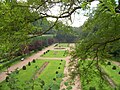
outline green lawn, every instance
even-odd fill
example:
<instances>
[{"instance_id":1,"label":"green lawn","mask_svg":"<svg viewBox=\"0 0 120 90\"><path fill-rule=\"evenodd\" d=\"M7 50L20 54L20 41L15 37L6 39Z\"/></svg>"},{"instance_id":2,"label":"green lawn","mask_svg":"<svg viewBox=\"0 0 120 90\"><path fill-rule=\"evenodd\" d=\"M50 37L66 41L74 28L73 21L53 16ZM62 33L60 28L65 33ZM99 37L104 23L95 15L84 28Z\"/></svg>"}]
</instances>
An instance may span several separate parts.
<instances>
[{"instance_id":1,"label":"green lawn","mask_svg":"<svg viewBox=\"0 0 120 90\"><path fill-rule=\"evenodd\" d=\"M69 47L69 43L59 43L57 47Z\"/></svg>"},{"instance_id":2,"label":"green lawn","mask_svg":"<svg viewBox=\"0 0 120 90\"><path fill-rule=\"evenodd\" d=\"M49 61L49 64L48 65L44 70L39 77L40 78L45 81L45 87L49 87L48 86L52 81L53 83L53 78L57 77L56 76L56 73L55 72L57 71L62 74L63 74L63 72L65 61L59 61L61 60L57 61L57 60L55 61L51 60L51 61L49 60L36 60L36 63L31 62L31 66L28 66L27 64L26 68L28 69L24 70L20 69L18 74L11 74L12 77L14 77L10 80L10 83L7 82L3 81L4 82L0 83L0 90L10 90L8 86L9 85L11 85L12 82L12 87L17 87L17 90L31 90L31 89L33 85L33 83L35 84L34 87L35 89L33 90L44 90L42 89L41 88L39 82L38 82L39 80L37 79L33 81L32 80L32 79L34 76L37 70L39 70L39 66L40 68L41 66L44 62L48 62ZM56 79L57 86L58 85L59 85L61 81L62 78L58 78L60 79ZM62 69L58 69L59 65L61 68ZM59 63L62 63L60 66Z\"/></svg>"},{"instance_id":3,"label":"green lawn","mask_svg":"<svg viewBox=\"0 0 120 90\"><path fill-rule=\"evenodd\" d=\"M39 77L41 79L45 81L45 84L44 88L46 88L48 90L49 87L52 87L52 90L53 90L53 83L55 87L56 84L56 89L54 90L59 90L60 83L62 79L63 75L64 68L65 62L66 61L62 61L58 60L60 61L54 60L56 61L51 61L45 69L41 74ZM53 80L53 78L56 78L56 81ZM58 71L58 74L56 74L56 71ZM57 68L60 67L60 69ZM61 66L60 64L61 62Z\"/></svg>"},{"instance_id":4,"label":"green lawn","mask_svg":"<svg viewBox=\"0 0 120 90\"><path fill-rule=\"evenodd\" d=\"M81 72L81 77L82 89L85 90L89 90L90 87L95 87L96 89L97 90L113 90L109 84L108 85L108 81L107 83L106 81L101 79L101 75L100 75L98 70L97 70L94 62L92 65L92 67L90 67L87 69L85 70L87 71L83 70L84 69L82 68L86 68L90 65L87 64L92 62L91 61L87 61L82 64L80 64L80 70L81 70L83 71L79 71Z\"/></svg>"},{"instance_id":5,"label":"green lawn","mask_svg":"<svg viewBox=\"0 0 120 90\"><path fill-rule=\"evenodd\" d=\"M64 50L60 51L59 50L57 51L58 50L53 51L55 50L51 50L45 54L42 55L42 57L46 57L55 58L55 57L62 58L66 57L68 54L68 52L66 51L62 51Z\"/></svg>"},{"instance_id":6,"label":"green lawn","mask_svg":"<svg viewBox=\"0 0 120 90\"><path fill-rule=\"evenodd\" d=\"M36 52L31 51L30 53L26 55L27 54L20 56L19 56L9 61L3 62L5 63L0 63L0 72L2 72L6 70L7 68L7 66L11 66L16 64L20 62L21 62L21 58L27 58L36 53ZM5 65L4 66L4 67L1 66ZM5 64L8 63L10 64Z\"/></svg>"},{"instance_id":7,"label":"green lawn","mask_svg":"<svg viewBox=\"0 0 120 90\"><path fill-rule=\"evenodd\" d=\"M119 87L120 85L120 74L118 74L120 71L120 67L117 66L112 63L110 64L112 65L106 65L108 64L104 65L101 65L101 66L105 71L111 78ZM116 70L111 69L113 68L111 67L116 66Z\"/></svg>"}]
</instances>

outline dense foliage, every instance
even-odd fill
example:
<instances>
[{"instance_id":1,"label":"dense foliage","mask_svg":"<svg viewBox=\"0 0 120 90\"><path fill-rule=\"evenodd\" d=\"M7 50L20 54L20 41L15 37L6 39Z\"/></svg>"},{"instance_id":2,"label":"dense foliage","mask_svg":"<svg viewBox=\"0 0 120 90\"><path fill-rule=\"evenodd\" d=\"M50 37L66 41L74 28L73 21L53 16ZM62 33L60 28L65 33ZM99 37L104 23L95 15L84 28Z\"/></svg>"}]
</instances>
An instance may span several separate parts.
<instances>
[{"instance_id":1,"label":"dense foliage","mask_svg":"<svg viewBox=\"0 0 120 90\"><path fill-rule=\"evenodd\" d=\"M103 4L101 3L99 4L98 9L94 11L94 14L93 12L90 18L89 16L89 18L82 27L82 31L83 31L81 39L76 46L76 49L74 57L78 57L82 59L86 59L90 58L93 59L100 58L98 59L105 58L109 58L113 56L118 56L120 55L119 51L120 45L119 46L120 40L120 30L119 32L120 26L120 14L116 13L113 11L113 7L114 7L117 5L113 2L111 2L113 6L112 8L111 6L110 10L107 9L103 10Z\"/></svg>"},{"instance_id":2,"label":"dense foliage","mask_svg":"<svg viewBox=\"0 0 120 90\"><path fill-rule=\"evenodd\" d=\"M35 41L36 44L31 44L30 43L31 39L37 36L40 36L51 30L54 26L55 28L53 29L59 29L58 27L62 28L59 30L64 30L64 25L58 22L59 19L64 18L69 18L70 22L71 20L72 22L71 15L75 13L80 13L79 9L88 10L91 3L92 2L96 0L27 0L23 1L11 0L1 0L0 3L0 54L0 58L13 57L15 53L21 50L21 46L25 47L24 49L29 50L33 50L33 47L35 49L40 47L35 45L39 45L41 45L41 41ZM115 56L119 56L120 48L119 44L120 42L120 30L119 32L120 26L120 0L117 0L119 2L117 3L115 2L116 0L98 0L99 2L97 9L91 13L92 12L88 13L89 17L89 18L82 27L82 36L81 40L77 43L75 50L72 53L74 60L80 60L91 59L95 61L97 63L93 64L96 65L98 69L98 61L104 58L109 58L112 56L117 57ZM55 15L51 13L51 8L55 8L53 7L58 6L60 10L58 10L59 14ZM56 22L52 23L47 21L48 16L49 17L54 18ZM87 65L87 69L94 65L90 64L91 65ZM68 27L67 26L66 30L72 29ZM79 65L75 67L77 68L78 67L79 69ZM28 51L24 52L24 50L23 51L24 54ZM29 43L30 45L28 49L28 47ZM36 46L35 48L34 45Z\"/></svg>"}]
</instances>

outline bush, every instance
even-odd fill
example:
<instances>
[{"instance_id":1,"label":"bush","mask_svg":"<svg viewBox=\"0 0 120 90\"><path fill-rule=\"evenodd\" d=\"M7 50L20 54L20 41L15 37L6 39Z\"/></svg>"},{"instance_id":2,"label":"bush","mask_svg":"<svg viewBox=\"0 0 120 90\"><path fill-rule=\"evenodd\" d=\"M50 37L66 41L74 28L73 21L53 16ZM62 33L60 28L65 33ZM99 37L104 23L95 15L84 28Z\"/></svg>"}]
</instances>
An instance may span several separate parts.
<instances>
[{"instance_id":1,"label":"bush","mask_svg":"<svg viewBox=\"0 0 120 90\"><path fill-rule=\"evenodd\" d=\"M43 87L45 84L45 83L42 79L40 82L42 85Z\"/></svg>"},{"instance_id":2,"label":"bush","mask_svg":"<svg viewBox=\"0 0 120 90\"><path fill-rule=\"evenodd\" d=\"M33 61L34 64L36 62L34 58Z\"/></svg>"},{"instance_id":3,"label":"bush","mask_svg":"<svg viewBox=\"0 0 120 90\"><path fill-rule=\"evenodd\" d=\"M61 65L61 64L62 63L58 64Z\"/></svg>"},{"instance_id":4,"label":"bush","mask_svg":"<svg viewBox=\"0 0 120 90\"><path fill-rule=\"evenodd\" d=\"M60 67L57 68L60 69Z\"/></svg>"},{"instance_id":5,"label":"bush","mask_svg":"<svg viewBox=\"0 0 120 90\"><path fill-rule=\"evenodd\" d=\"M108 62L107 65L111 65L111 62Z\"/></svg>"},{"instance_id":6,"label":"bush","mask_svg":"<svg viewBox=\"0 0 120 90\"><path fill-rule=\"evenodd\" d=\"M112 69L115 70L116 70L116 66L113 66Z\"/></svg>"},{"instance_id":7,"label":"bush","mask_svg":"<svg viewBox=\"0 0 120 90\"><path fill-rule=\"evenodd\" d=\"M45 54L46 54L46 52L42 53Z\"/></svg>"},{"instance_id":8,"label":"bush","mask_svg":"<svg viewBox=\"0 0 120 90\"><path fill-rule=\"evenodd\" d=\"M56 71L56 74L58 74L58 71Z\"/></svg>"},{"instance_id":9,"label":"bush","mask_svg":"<svg viewBox=\"0 0 120 90\"><path fill-rule=\"evenodd\" d=\"M30 64L32 63L28 62L28 66L32 65Z\"/></svg>"},{"instance_id":10,"label":"bush","mask_svg":"<svg viewBox=\"0 0 120 90\"><path fill-rule=\"evenodd\" d=\"M61 62L63 61L62 59Z\"/></svg>"},{"instance_id":11,"label":"bush","mask_svg":"<svg viewBox=\"0 0 120 90\"><path fill-rule=\"evenodd\" d=\"M53 78L54 81L56 81L56 78Z\"/></svg>"},{"instance_id":12,"label":"bush","mask_svg":"<svg viewBox=\"0 0 120 90\"><path fill-rule=\"evenodd\" d=\"M120 71L117 73L120 74Z\"/></svg>"},{"instance_id":13,"label":"bush","mask_svg":"<svg viewBox=\"0 0 120 90\"><path fill-rule=\"evenodd\" d=\"M9 77L7 75L6 80L6 82L9 82Z\"/></svg>"},{"instance_id":14,"label":"bush","mask_svg":"<svg viewBox=\"0 0 120 90\"><path fill-rule=\"evenodd\" d=\"M26 70L26 66L23 66L22 69L25 70Z\"/></svg>"},{"instance_id":15,"label":"bush","mask_svg":"<svg viewBox=\"0 0 120 90\"><path fill-rule=\"evenodd\" d=\"M94 87L89 87L89 90L96 90L96 88Z\"/></svg>"},{"instance_id":16,"label":"bush","mask_svg":"<svg viewBox=\"0 0 120 90\"><path fill-rule=\"evenodd\" d=\"M64 85L67 86L68 86L68 82L64 82Z\"/></svg>"},{"instance_id":17,"label":"bush","mask_svg":"<svg viewBox=\"0 0 120 90\"><path fill-rule=\"evenodd\" d=\"M72 90L72 86L68 86L67 89L68 90Z\"/></svg>"},{"instance_id":18,"label":"bush","mask_svg":"<svg viewBox=\"0 0 120 90\"><path fill-rule=\"evenodd\" d=\"M19 72L18 68L15 70L16 74L19 74Z\"/></svg>"}]
</instances>

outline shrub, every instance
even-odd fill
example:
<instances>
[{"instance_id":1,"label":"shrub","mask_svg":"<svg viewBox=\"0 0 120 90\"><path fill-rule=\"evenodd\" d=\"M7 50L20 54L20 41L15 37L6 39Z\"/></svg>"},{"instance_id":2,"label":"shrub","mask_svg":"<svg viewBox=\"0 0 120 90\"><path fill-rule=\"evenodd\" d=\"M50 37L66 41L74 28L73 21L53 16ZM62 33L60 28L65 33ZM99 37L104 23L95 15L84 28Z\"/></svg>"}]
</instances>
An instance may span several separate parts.
<instances>
[{"instance_id":1,"label":"shrub","mask_svg":"<svg viewBox=\"0 0 120 90\"><path fill-rule=\"evenodd\" d=\"M89 87L89 90L96 90L96 88L94 87Z\"/></svg>"},{"instance_id":2,"label":"shrub","mask_svg":"<svg viewBox=\"0 0 120 90\"><path fill-rule=\"evenodd\" d=\"M36 62L34 58L33 61L34 64Z\"/></svg>"},{"instance_id":3,"label":"shrub","mask_svg":"<svg viewBox=\"0 0 120 90\"><path fill-rule=\"evenodd\" d=\"M115 70L116 70L116 66L113 66L112 69Z\"/></svg>"},{"instance_id":4,"label":"shrub","mask_svg":"<svg viewBox=\"0 0 120 90\"><path fill-rule=\"evenodd\" d=\"M56 74L58 74L58 71L56 71Z\"/></svg>"},{"instance_id":5,"label":"shrub","mask_svg":"<svg viewBox=\"0 0 120 90\"><path fill-rule=\"evenodd\" d=\"M54 81L56 81L56 78L53 78Z\"/></svg>"},{"instance_id":6,"label":"shrub","mask_svg":"<svg viewBox=\"0 0 120 90\"><path fill-rule=\"evenodd\" d=\"M26 70L26 66L23 66L22 69L25 70Z\"/></svg>"},{"instance_id":7,"label":"shrub","mask_svg":"<svg viewBox=\"0 0 120 90\"><path fill-rule=\"evenodd\" d=\"M68 90L72 90L72 86L68 86L67 89Z\"/></svg>"},{"instance_id":8,"label":"shrub","mask_svg":"<svg viewBox=\"0 0 120 90\"><path fill-rule=\"evenodd\" d=\"M68 82L64 82L64 85L67 86L68 86Z\"/></svg>"},{"instance_id":9,"label":"shrub","mask_svg":"<svg viewBox=\"0 0 120 90\"><path fill-rule=\"evenodd\" d=\"M61 64L62 63L58 64L61 65Z\"/></svg>"},{"instance_id":10,"label":"shrub","mask_svg":"<svg viewBox=\"0 0 120 90\"><path fill-rule=\"evenodd\" d=\"M42 79L40 82L44 87L45 83Z\"/></svg>"},{"instance_id":11,"label":"shrub","mask_svg":"<svg viewBox=\"0 0 120 90\"><path fill-rule=\"evenodd\" d=\"M57 68L60 69L60 67Z\"/></svg>"},{"instance_id":12,"label":"shrub","mask_svg":"<svg viewBox=\"0 0 120 90\"><path fill-rule=\"evenodd\" d=\"M62 59L61 62L63 61Z\"/></svg>"},{"instance_id":13,"label":"shrub","mask_svg":"<svg viewBox=\"0 0 120 90\"><path fill-rule=\"evenodd\" d=\"M9 77L7 75L6 80L6 82L9 82Z\"/></svg>"},{"instance_id":14,"label":"shrub","mask_svg":"<svg viewBox=\"0 0 120 90\"><path fill-rule=\"evenodd\" d=\"M19 72L18 68L15 70L16 74L19 74Z\"/></svg>"},{"instance_id":15,"label":"shrub","mask_svg":"<svg viewBox=\"0 0 120 90\"><path fill-rule=\"evenodd\" d=\"M108 62L107 65L111 65L111 62Z\"/></svg>"},{"instance_id":16,"label":"shrub","mask_svg":"<svg viewBox=\"0 0 120 90\"><path fill-rule=\"evenodd\" d=\"M46 54L46 52L42 53L45 54Z\"/></svg>"},{"instance_id":17,"label":"shrub","mask_svg":"<svg viewBox=\"0 0 120 90\"><path fill-rule=\"evenodd\" d=\"M117 73L120 74L120 71Z\"/></svg>"},{"instance_id":18,"label":"shrub","mask_svg":"<svg viewBox=\"0 0 120 90\"><path fill-rule=\"evenodd\" d=\"M32 63L28 62L28 66L32 65L30 64Z\"/></svg>"}]
</instances>

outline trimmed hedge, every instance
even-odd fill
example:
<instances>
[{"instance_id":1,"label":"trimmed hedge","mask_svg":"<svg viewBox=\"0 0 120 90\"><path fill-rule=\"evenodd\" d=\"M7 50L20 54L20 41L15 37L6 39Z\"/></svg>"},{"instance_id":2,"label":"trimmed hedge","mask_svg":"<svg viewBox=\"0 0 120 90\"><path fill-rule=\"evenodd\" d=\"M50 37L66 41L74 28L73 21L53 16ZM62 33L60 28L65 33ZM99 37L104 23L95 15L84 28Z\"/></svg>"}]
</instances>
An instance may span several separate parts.
<instances>
[{"instance_id":1,"label":"trimmed hedge","mask_svg":"<svg viewBox=\"0 0 120 90\"><path fill-rule=\"evenodd\" d=\"M89 90L96 90L96 88L94 87L89 87Z\"/></svg>"},{"instance_id":2,"label":"trimmed hedge","mask_svg":"<svg viewBox=\"0 0 120 90\"><path fill-rule=\"evenodd\" d=\"M26 70L26 66L23 66L22 69L25 70Z\"/></svg>"},{"instance_id":3,"label":"trimmed hedge","mask_svg":"<svg viewBox=\"0 0 120 90\"><path fill-rule=\"evenodd\" d=\"M107 65L111 65L111 62L108 62Z\"/></svg>"},{"instance_id":4,"label":"trimmed hedge","mask_svg":"<svg viewBox=\"0 0 120 90\"><path fill-rule=\"evenodd\" d=\"M116 66L113 66L112 69L115 70L116 70Z\"/></svg>"},{"instance_id":5,"label":"trimmed hedge","mask_svg":"<svg viewBox=\"0 0 120 90\"><path fill-rule=\"evenodd\" d=\"M30 64L32 63L28 62L28 66L32 65Z\"/></svg>"}]
</instances>

